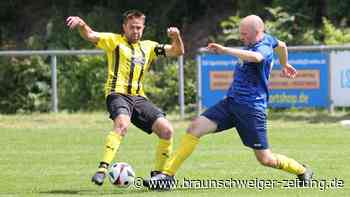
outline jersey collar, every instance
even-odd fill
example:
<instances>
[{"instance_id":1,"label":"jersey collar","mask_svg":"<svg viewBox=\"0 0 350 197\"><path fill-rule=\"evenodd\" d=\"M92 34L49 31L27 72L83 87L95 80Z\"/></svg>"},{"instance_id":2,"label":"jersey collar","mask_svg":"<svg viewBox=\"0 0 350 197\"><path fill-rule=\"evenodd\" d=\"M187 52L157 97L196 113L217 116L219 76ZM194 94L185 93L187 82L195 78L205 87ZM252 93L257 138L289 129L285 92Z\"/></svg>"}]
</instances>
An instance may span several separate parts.
<instances>
[{"instance_id":1,"label":"jersey collar","mask_svg":"<svg viewBox=\"0 0 350 197\"><path fill-rule=\"evenodd\" d=\"M248 50L250 48L252 48L261 43L265 38L265 34L263 34L262 38L258 41L254 43L247 46Z\"/></svg>"},{"instance_id":2,"label":"jersey collar","mask_svg":"<svg viewBox=\"0 0 350 197\"><path fill-rule=\"evenodd\" d=\"M129 42L128 38L123 34L122 36L123 40L131 46L136 45L138 45L140 43L140 39L138 42L134 43Z\"/></svg>"}]
</instances>

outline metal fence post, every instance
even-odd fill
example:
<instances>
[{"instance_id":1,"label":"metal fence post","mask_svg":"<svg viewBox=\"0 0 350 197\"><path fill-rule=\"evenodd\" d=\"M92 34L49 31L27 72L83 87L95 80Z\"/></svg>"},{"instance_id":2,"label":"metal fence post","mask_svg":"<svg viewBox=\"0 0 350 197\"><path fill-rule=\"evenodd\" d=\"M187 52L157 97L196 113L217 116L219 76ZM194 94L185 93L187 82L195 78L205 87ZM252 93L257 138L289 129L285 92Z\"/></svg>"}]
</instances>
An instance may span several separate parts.
<instances>
[{"instance_id":1,"label":"metal fence post","mask_svg":"<svg viewBox=\"0 0 350 197\"><path fill-rule=\"evenodd\" d=\"M197 54L196 60L197 66L197 115L199 116L201 114L202 110L202 92L201 90L202 86L201 79L202 81L201 70L201 59L200 55Z\"/></svg>"},{"instance_id":2,"label":"metal fence post","mask_svg":"<svg viewBox=\"0 0 350 197\"><path fill-rule=\"evenodd\" d=\"M57 56L55 55L51 55L51 76L52 94L52 112L57 113L58 111L58 102L57 85Z\"/></svg>"},{"instance_id":3,"label":"metal fence post","mask_svg":"<svg viewBox=\"0 0 350 197\"><path fill-rule=\"evenodd\" d=\"M179 99L180 111L180 115L181 119L183 119L185 114L184 93L184 70L183 59L183 55L182 55L178 57L179 73Z\"/></svg>"},{"instance_id":4,"label":"metal fence post","mask_svg":"<svg viewBox=\"0 0 350 197\"><path fill-rule=\"evenodd\" d=\"M328 88L329 100L328 113L332 115L334 115L334 103L332 97L333 99L332 90L332 71L331 67L332 69L331 60L331 54L334 52L330 51L331 52L327 53L328 57L328 63L327 61L328 67L328 72L329 70L328 74L329 84L328 83L329 87Z\"/></svg>"}]
</instances>

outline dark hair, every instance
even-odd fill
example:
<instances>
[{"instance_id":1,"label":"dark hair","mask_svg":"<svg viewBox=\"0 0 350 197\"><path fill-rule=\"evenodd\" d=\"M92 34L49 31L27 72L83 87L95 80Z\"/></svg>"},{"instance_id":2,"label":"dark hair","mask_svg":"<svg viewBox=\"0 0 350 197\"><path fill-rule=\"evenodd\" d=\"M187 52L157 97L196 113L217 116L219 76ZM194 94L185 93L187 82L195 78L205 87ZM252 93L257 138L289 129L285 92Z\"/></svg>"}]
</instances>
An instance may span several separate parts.
<instances>
[{"instance_id":1,"label":"dark hair","mask_svg":"<svg viewBox=\"0 0 350 197\"><path fill-rule=\"evenodd\" d=\"M145 14L138 10L132 9L134 10L129 10L123 13L123 19L122 23L125 24L129 19L136 18L141 18L145 21L146 16L145 15Z\"/></svg>"}]
</instances>

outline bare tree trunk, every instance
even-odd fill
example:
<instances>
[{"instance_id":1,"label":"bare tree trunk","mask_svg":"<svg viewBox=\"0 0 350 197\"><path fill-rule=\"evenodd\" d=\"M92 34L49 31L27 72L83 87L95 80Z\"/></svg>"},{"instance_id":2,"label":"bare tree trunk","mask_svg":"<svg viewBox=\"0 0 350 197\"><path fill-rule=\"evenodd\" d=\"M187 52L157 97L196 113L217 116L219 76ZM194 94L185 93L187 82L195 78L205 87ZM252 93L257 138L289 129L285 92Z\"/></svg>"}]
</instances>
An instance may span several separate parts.
<instances>
[{"instance_id":1,"label":"bare tree trunk","mask_svg":"<svg viewBox=\"0 0 350 197\"><path fill-rule=\"evenodd\" d=\"M315 13L314 11L313 18L314 24L317 28L318 27L322 26L322 17L326 16L327 14L327 0L317 0L315 1L311 1L310 6L313 6L311 7L315 8Z\"/></svg>"}]
</instances>

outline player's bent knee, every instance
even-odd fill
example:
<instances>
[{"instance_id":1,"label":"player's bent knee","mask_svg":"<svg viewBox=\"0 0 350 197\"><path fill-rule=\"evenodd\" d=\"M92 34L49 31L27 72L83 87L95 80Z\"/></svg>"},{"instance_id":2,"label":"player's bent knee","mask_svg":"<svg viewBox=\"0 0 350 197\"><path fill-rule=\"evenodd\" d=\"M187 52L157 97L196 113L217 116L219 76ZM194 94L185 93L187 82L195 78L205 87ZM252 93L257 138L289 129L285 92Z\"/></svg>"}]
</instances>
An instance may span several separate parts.
<instances>
[{"instance_id":1,"label":"player's bent knee","mask_svg":"<svg viewBox=\"0 0 350 197\"><path fill-rule=\"evenodd\" d=\"M164 118L158 118L152 126L152 131L156 133L157 134L159 138L168 140L172 138L174 131L174 130L172 126L168 120Z\"/></svg>"},{"instance_id":2,"label":"player's bent knee","mask_svg":"<svg viewBox=\"0 0 350 197\"><path fill-rule=\"evenodd\" d=\"M187 131L187 133L197 137L199 138L203 136L204 135L201 131L200 128L197 123L195 119L188 128Z\"/></svg>"},{"instance_id":3,"label":"player's bent knee","mask_svg":"<svg viewBox=\"0 0 350 197\"><path fill-rule=\"evenodd\" d=\"M162 139L164 139L168 140L172 138L174 132L172 128L165 128L167 129L163 129L160 133L159 137Z\"/></svg>"},{"instance_id":4,"label":"player's bent knee","mask_svg":"<svg viewBox=\"0 0 350 197\"><path fill-rule=\"evenodd\" d=\"M200 116L198 117L192 121L188 129L187 128L187 133L191 134L199 138L210 133L211 133L215 132L217 128L217 124L209 119L203 116Z\"/></svg>"},{"instance_id":5,"label":"player's bent knee","mask_svg":"<svg viewBox=\"0 0 350 197\"><path fill-rule=\"evenodd\" d=\"M127 134L127 130L128 126L126 125L119 125L114 128L115 132L117 132L119 135L124 136Z\"/></svg>"},{"instance_id":6,"label":"player's bent knee","mask_svg":"<svg viewBox=\"0 0 350 197\"><path fill-rule=\"evenodd\" d=\"M188 127L187 132L188 133L199 138L207 134L211 133L215 131L216 125L207 119L203 117L200 116L192 121L190 126Z\"/></svg>"}]
</instances>

